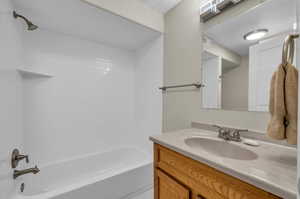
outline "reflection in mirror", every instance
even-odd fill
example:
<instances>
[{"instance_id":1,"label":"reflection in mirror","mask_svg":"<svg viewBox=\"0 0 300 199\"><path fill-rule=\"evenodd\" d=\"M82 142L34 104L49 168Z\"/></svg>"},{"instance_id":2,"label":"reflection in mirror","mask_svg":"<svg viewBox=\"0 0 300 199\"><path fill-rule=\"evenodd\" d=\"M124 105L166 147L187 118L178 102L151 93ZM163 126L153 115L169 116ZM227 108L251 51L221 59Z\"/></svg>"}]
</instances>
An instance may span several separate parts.
<instances>
[{"instance_id":1,"label":"reflection in mirror","mask_svg":"<svg viewBox=\"0 0 300 199\"><path fill-rule=\"evenodd\" d=\"M290 0L288 4L286 0L269 0L264 3L244 13L226 20L215 25L205 26L203 40L202 65L202 82L205 86L202 91L202 107L210 109L220 109L246 111L268 111L269 91L270 80L272 75L282 60L282 49L284 38L289 34L297 32L296 5L296 0ZM218 17L222 17L221 13Z\"/></svg>"}]
</instances>

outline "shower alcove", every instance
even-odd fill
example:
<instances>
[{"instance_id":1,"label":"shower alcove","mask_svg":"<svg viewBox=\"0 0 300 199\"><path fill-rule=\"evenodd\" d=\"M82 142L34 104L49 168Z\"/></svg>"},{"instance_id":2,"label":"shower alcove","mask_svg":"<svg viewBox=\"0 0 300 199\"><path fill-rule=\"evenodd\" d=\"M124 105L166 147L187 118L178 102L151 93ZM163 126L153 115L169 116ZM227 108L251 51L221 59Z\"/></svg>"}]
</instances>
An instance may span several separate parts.
<instances>
[{"instance_id":1,"label":"shower alcove","mask_svg":"<svg viewBox=\"0 0 300 199\"><path fill-rule=\"evenodd\" d=\"M132 16L120 16L123 14L94 3L98 1L51 0L42 1L36 0L14 0L15 11L27 17L40 28L34 31L27 31L22 22L16 21L20 27L23 47L23 65L28 67L17 69L22 78L22 111L24 152L30 155L32 162L40 167L42 173L44 168L51 173L48 168L70 160L81 159L93 154L107 154L111 151L117 151L121 149L133 149L147 155L143 157L141 162L151 163L151 145L148 141L148 136L161 132L162 110L162 98L158 87L162 85L163 57L163 29L150 23L135 20ZM138 159L130 161L131 167L134 162L140 165ZM148 187L152 182L150 176L146 181ZM150 161L145 161L144 157L148 157ZM127 190L131 193L138 190ZM111 159L116 161L117 156ZM150 166L147 172L151 172ZM28 181L27 187L31 187Z\"/></svg>"}]
</instances>

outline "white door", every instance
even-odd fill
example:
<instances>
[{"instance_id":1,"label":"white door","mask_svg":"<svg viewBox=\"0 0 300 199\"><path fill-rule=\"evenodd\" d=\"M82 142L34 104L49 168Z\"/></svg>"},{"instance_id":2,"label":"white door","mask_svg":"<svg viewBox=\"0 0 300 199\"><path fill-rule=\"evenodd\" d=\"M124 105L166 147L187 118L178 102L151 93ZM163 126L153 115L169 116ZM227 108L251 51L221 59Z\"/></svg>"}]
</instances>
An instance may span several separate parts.
<instances>
[{"instance_id":1,"label":"white door","mask_svg":"<svg viewBox=\"0 0 300 199\"><path fill-rule=\"evenodd\" d=\"M0 3L0 76L0 91L1 95L0 106L0 176L0 199L10 199L12 194L16 188L16 182L12 176L12 170L10 162L11 153L14 148L18 148L22 151L22 135L21 128L22 130L21 111L21 80L16 70L19 65L20 67L21 60L20 56L21 48L17 25L17 21L13 19L11 12L13 10L9 0L1 0Z\"/></svg>"},{"instance_id":2,"label":"white door","mask_svg":"<svg viewBox=\"0 0 300 199\"><path fill-rule=\"evenodd\" d=\"M202 70L202 82L205 86L202 90L202 107L205 108L209 108L220 109L221 107L221 83L222 83L220 78L222 70L221 69L221 57L215 57L203 61Z\"/></svg>"},{"instance_id":3,"label":"white door","mask_svg":"<svg viewBox=\"0 0 300 199\"><path fill-rule=\"evenodd\" d=\"M273 74L278 67L282 60L282 47L284 39L286 35L282 35L282 36L271 39L252 46L250 47L249 58L249 111L268 111L270 82Z\"/></svg>"}]
</instances>

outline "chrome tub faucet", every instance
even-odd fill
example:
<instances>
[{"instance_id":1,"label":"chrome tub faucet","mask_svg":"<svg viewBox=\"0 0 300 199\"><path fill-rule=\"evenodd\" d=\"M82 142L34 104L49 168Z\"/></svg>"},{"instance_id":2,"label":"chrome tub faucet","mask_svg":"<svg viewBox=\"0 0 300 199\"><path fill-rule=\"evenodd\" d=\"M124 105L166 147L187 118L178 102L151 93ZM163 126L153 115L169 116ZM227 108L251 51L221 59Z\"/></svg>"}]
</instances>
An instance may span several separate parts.
<instances>
[{"instance_id":1,"label":"chrome tub faucet","mask_svg":"<svg viewBox=\"0 0 300 199\"><path fill-rule=\"evenodd\" d=\"M36 165L34 168L31 168L23 170L14 170L13 177L15 179L20 176L31 173L36 174L40 172L40 171Z\"/></svg>"}]
</instances>

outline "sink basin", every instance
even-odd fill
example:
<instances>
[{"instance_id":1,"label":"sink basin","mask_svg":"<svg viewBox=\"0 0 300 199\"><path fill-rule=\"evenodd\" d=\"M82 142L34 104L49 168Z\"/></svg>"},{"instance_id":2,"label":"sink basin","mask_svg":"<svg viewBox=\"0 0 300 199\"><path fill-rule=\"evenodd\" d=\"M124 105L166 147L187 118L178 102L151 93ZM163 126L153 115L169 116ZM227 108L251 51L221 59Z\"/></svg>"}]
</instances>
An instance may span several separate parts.
<instances>
[{"instance_id":1,"label":"sink basin","mask_svg":"<svg viewBox=\"0 0 300 199\"><path fill-rule=\"evenodd\" d=\"M227 141L219 140L210 138L198 137L191 137L193 138L189 138L185 139L185 143L192 148L208 152L218 156L228 158L240 160L253 160L258 158L257 154L252 151Z\"/></svg>"}]
</instances>

